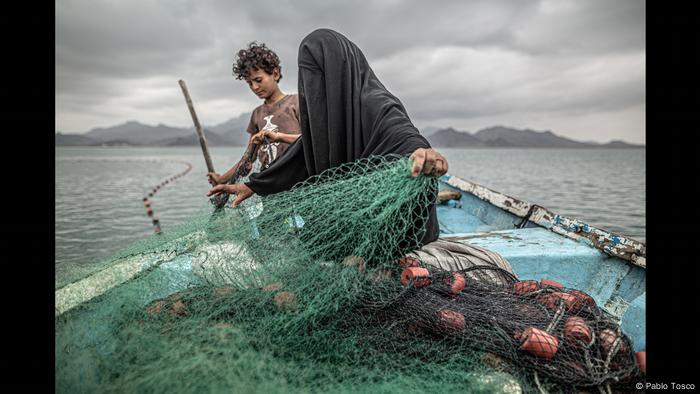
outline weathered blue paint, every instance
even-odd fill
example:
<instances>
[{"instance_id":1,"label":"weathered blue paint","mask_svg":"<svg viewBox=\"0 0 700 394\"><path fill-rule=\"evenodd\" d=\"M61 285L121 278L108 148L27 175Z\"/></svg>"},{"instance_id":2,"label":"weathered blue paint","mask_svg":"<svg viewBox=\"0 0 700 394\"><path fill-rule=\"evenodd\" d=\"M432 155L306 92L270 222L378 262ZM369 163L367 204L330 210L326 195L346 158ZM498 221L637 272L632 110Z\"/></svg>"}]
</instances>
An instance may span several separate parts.
<instances>
[{"instance_id":1,"label":"weathered blue paint","mask_svg":"<svg viewBox=\"0 0 700 394\"><path fill-rule=\"evenodd\" d=\"M609 232L589 225L574 219L561 216L548 211L544 208L535 206L537 212L532 215L529 219L538 225L569 238L585 244L591 247L602 250L611 255L633 263L638 266L645 268L645 264L646 246L641 242L614 234Z\"/></svg>"},{"instance_id":2,"label":"weathered blue paint","mask_svg":"<svg viewBox=\"0 0 700 394\"><path fill-rule=\"evenodd\" d=\"M554 214L541 207L516 200L485 188L479 188L479 197L451 185L441 183L441 188L460 191L462 195L458 203L452 201L439 205L437 210L441 229L441 237L484 247L500 254L510 262L520 280L548 278L559 282L568 287L584 291L592 296L598 305L621 320L622 329L632 340L636 351L645 349L645 308L646 274L645 265L634 264L621 258L634 254L644 262L645 246L639 242L612 234L579 221ZM503 206L498 206L490 201L491 197ZM517 210L522 216L511 213ZM445 181L451 178L443 177Z\"/></svg>"},{"instance_id":3,"label":"weathered blue paint","mask_svg":"<svg viewBox=\"0 0 700 394\"><path fill-rule=\"evenodd\" d=\"M514 228L516 223L520 221L518 217L489 204L480 204L479 199L472 195L467 194L463 194L461 199L457 202L452 201L445 205L438 206L440 222L441 233L446 234L458 232L479 232L503 229L504 228ZM457 190L452 188L448 189Z\"/></svg>"},{"instance_id":4,"label":"weathered blue paint","mask_svg":"<svg viewBox=\"0 0 700 394\"><path fill-rule=\"evenodd\" d=\"M623 318L621 324L622 330L633 338L635 338L633 345L634 351L641 351L646 349L646 328L645 324L646 304L646 291L633 300Z\"/></svg>"}]
</instances>

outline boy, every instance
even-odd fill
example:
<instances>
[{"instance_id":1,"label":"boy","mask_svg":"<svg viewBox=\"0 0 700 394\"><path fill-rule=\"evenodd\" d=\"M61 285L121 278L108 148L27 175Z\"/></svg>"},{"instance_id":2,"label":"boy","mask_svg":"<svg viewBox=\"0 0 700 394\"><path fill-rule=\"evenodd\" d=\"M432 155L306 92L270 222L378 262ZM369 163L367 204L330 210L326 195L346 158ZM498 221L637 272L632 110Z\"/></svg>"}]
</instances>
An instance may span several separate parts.
<instances>
[{"instance_id":1,"label":"boy","mask_svg":"<svg viewBox=\"0 0 700 394\"><path fill-rule=\"evenodd\" d=\"M280 60L276 53L264 45L253 42L246 48L239 50L233 68L233 74L239 80L244 79L248 84L252 92L265 101L253 111L247 130L250 136L246 151L240 161L229 170L222 175L212 172L207 174L210 183L214 186L227 183L237 172L242 178L251 172L256 172L266 169L272 161L281 156L287 149L300 135L300 130L298 110L298 95L285 95L278 86L278 82L282 79ZM250 155L258 158L254 163L250 163L239 171Z\"/></svg>"}]
</instances>

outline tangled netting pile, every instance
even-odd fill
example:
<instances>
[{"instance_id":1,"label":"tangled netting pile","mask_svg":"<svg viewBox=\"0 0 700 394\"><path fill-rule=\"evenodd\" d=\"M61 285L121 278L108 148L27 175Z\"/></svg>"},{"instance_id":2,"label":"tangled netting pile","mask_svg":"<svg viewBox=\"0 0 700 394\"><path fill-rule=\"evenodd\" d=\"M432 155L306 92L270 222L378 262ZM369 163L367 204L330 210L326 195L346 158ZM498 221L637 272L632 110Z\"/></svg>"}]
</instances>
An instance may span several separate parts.
<instances>
[{"instance_id":1,"label":"tangled netting pile","mask_svg":"<svg viewBox=\"0 0 700 394\"><path fill-rule=\"evenodd\" d=\"M375 157L332 169L285 192L212 213L211 207L175 230L148 238L115 256L111 268L99 280L89 277L62 290L61 299L80 299L90 292L100 294L56 316L56 384L58 392L491 392L569 391L573 388L629 387L640 375L630 343L612 319L582 292L566 289L553 282L517 281L504 260L501 265L476 265L450 270L431 263L418 250L430 203L436 200L437 180L427 176L411 177L407 158ZM116 286L108 284L118 278L129 278Z\"/></svg>"}]
</instances>

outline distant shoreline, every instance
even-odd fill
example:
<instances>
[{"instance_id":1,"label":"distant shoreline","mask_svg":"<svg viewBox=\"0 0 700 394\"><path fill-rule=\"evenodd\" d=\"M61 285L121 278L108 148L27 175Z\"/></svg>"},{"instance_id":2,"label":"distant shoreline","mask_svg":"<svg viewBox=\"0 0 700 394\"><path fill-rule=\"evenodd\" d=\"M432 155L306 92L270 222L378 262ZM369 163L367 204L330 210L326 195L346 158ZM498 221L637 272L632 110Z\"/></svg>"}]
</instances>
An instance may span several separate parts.
<instances>
[{"instance_id":1,"label":"distant shoreline","mask_svg":"<svg viewBox=\"0 0 700 394\"><path fill-rule=\"evenodd\" d=\"M621 149L644 148L645 144L630 143L619 139L614 139L607 142L579 141L558 135L549 130L543 131L528 129L518 129L499 125L481 129L473 133L457 130L451 127L443 128L428 127L419 132L434 148L604 148ZM97 128L83 134L64 134L57 130L55 136L55 146L89 146L170 147L199 146L199 141L193 129L172 127L162 124L151 126L131 121L124 124L105 128ZM247 146L249 142L249 134L240 131L247 127L247 117L238 117L219 125L204 129L204 133L209 146Z\"/></svg>"}]
</instances>

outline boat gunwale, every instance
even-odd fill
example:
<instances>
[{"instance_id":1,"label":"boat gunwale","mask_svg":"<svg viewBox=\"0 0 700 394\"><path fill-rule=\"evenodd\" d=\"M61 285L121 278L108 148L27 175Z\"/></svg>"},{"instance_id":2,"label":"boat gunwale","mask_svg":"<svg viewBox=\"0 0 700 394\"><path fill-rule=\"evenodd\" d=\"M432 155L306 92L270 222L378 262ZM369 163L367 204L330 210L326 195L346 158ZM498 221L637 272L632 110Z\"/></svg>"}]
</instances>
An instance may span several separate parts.
<instances>
[{"instance_id":1,"label":"boat gunwale","mask_svg":"<svg viewBox=\"0 0 700 394\"><path fill-rule=\"evenodd\" d=\"M454 175L446 174L439 178L440 182L481 199L496 207L523 219L517 227L522 228L528 221L567 238L580 242L604 252L610 255L624 260L635 266L646 269L646 246L643 242L590 225L582 221L557 214L539 205L530 203L494 190L490 189L471 181L466 180Z\"/></svg>"}]
</instances>

